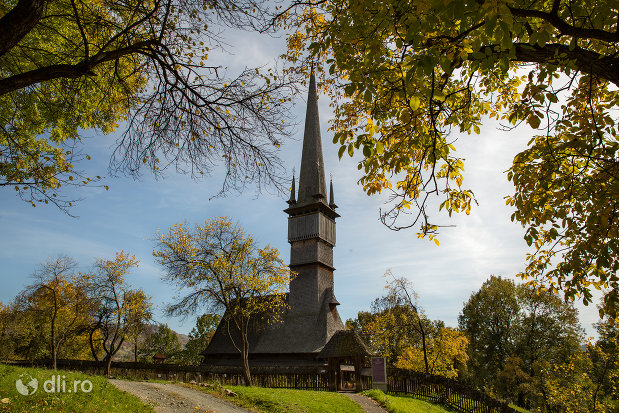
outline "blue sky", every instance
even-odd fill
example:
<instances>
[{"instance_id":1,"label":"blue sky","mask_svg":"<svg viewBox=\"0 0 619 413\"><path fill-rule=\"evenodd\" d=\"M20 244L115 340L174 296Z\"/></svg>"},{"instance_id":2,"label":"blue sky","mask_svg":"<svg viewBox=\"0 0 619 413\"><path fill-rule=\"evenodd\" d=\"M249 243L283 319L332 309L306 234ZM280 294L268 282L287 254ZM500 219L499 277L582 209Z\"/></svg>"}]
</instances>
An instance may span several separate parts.
<instances>
[{"instance_id":1,"label":"blue sky","mask_svg":"<svg viewBox=\"0 0 619 413\"><path fill-rule=\"evenodd\" d=\"M505 206L504 197L513 191L504 171L508 169L515 154L524 148L533 131L525 127L508 133L498 130L498 123L487 122L479 135L454 135L459 154L466 159L465 185L473 190L479 203L468 216L461 214L450 219L446 214L434 214L440 223L456 226L442 230L438 247L426 240L417 239L414 229L392 232L378 221L378 211L385 200L379 196L368 197L356 183L360 176L355 159L346 156L340 161L327 124L332 115L326 98L321 98L319 104L326 174L332 173L336 199L341 217L337 221L337 244L334 251L336 296L341 304L339 310L343 320L356 316L357 311L368 309L373 300L383 294L385 270L391 269L396 276L410 279L419 297L419 302L431 319L440 319L454 327L463 304L491 274L512 278L523 269L526 246L522 238L524 231L519 225L510 221L511 209ZM219 191L222 181L216 173L196 182L188 176L168 173L164 180L156 180L146 172L139 181L126 177L110 177L106 169L116 135L103 136L88 130L83 151L93 158L78 166L91 175L102 175L110 189L84 188L78 193L83 199L71 211L80 218L72 218L51 206L32 207L21 201L12 190L1 190L0 234L0 302L8 302L27 284L38 263L62 253L75 258L86 272L97 257L113 257L114 253L123 249L137 256L141 264L126 279L134 286L144 289L158 308L154 318L185 334L194 326L195 318L185 320L165 318L160 310L177 293L160 280L161 271L152 258L153 235L183 220L194 224L223 214L236 220L262 244L272 244L288 261L290 248L287 239L286 197L267 193L258 194L250 188L242 194L232 194L225 198L211 198ZM235 32L228 39L233 46L243 44L230 54L215 55L210 59L234 70L249 62L257 66L271 63L276 56L284 51L282 40ZM302 130L305 110L305 90L295 97L294 117L299 124L294 139L283 145L281 155L290 174L300 166ZM596 307L578 305L582 324L588 335L595 335L591 324L598 320Z\"/></svg>"}]
</instances>

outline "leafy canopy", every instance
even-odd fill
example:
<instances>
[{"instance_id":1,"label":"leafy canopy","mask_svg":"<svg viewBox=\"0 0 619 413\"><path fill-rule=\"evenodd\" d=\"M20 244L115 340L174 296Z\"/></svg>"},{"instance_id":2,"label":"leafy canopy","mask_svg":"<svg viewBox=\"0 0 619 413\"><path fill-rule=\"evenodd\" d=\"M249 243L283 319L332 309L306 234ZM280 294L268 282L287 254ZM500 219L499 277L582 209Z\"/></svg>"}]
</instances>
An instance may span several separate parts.
<instances>
[{"instance_id":1,"label":"leafy canopy","mask_svg":"<svg viewBox=\"0 0 619 413\"><path fill-rule=\"evenodd\" d=\"M435 240L440 225L430 217L429 197L439 197L439 210L468 213L475 202L473 190L464 186L464 160L457 156L457 137L479 132L485 118L495 118L507 128L531 127L535 134L527 149L517 155L507 176L515 185L515 193L506 200L516 210L512 217L526 228L525 241L535 249L522 276L546 285L551 291L563 290L569 300L581 295L585 304L591 302L591 288L610 289L602 312L611 310L617 301L619 260L619 170L616 108L619 101L619 70L617 18L617 2L610 0L579 1L545 0L503 0L481 1L326 0L306 2L297 1L279 16L283 25L293 28L287 56L295 70L302 70L311 59L323 73L324 87L329 91L336 116L331 125L340 156L362 152L363 156L357 167L364 172L359 182L368 195L388 191L392 204L380 214L385 224L397 230L419 225L419 235Z\"/></svg>"},{"instance_id":2,"label":"leafy canopy","mask_svg":"<svg viewBox=\"0 0 619 413\"><path fill-rule=\"evenodd\" d=\"M156 330L147 336L143 346L143 351L144 355L143 360L146 362L152 362L155 354L164 354L166 362L176 361L178 358L182 349L182 345L178 335L165 324L160 324L156 329Z\"/></svg>"},{"instance_id":3,"label":"leafy canopy","mask_svg":"<svg viewBox=\"0 0 619 413\"><path fill-rule=\"evenodd\" d=\"M96 260L91 285L91 294L97 298L98 306L92 314L92 323L90 329L90 344L93 357L98 360L96 348L101 347L104 353L104 359L106 363L106 373L109 377L112 357L119 351L124 341L134 335L136 330L150 319L152 310L151 298L139 289L132 289L126 278L131 269L138 266L139 262L134 255L130 255L124 251L116 252L115 258L100 258ZM95 347L94 332L98 332L98 339Z\"/></svg>"},{"instance_id":4,"label":"leafy canopy","mask_svg":"<svg viewBox=\"0 0 619 413\"><path fill-rule=\"evenodd\" d=\"M237 0L156 0L144 1L22 0L18 1L0 0L0 186L14 188L22 198L35 206L38 202L53 203L67 212L72 203L61 193L61 185L86 185L101 178L84 176L77 168L78 162L91 157L81 151L81 141L88 130L109 134L123 124L124 131L117 142L110 166L112 171L136 174L145 166L157 175L170 166L198 176L223 163L226 172L222 190L239 189L250 182L260 185L277 184L281 165L275 153L285 135L284 125L290 82L269 69L247 68L232 76L221 67L209 64L209 54L223 49L225 44L219 35L224 26L249 30L262 19L266 7L263 1Z\"/></svg>"},{"instance_id":5,"label":"leafy canopy","mask_svg":"<svg viewBox=\"0 0 619 413\"><path fill-rule=\"evenodd\" d=\"M574 353L578 351L582 340L582 330L579 324L577 311L571 303L566 303L556 294L546 291L540 291L528 285L516 285L512 280L491 276L466 302L458 319L460 329L469 340L469 361L468 366L472 382L479 387L485 387L508 399L518 400L521 406L534 406L541 407L544 402L538 391L541 370L547 370L547 366L557 366L567 362Z\"/></svg>"},{"instance_id":6,"label":"leafy canopy","mask_svg":"<svg viewBox=\"0 0 619 413\"><path fill-rule=\"evenodd\" d=\"M429 362L429 373L450 378L457 378L459 370L466 365L468 358L467 352L468 340L463 333L455 329L441 326L436 329L427 341L427 355ZM403 354L399 356L395 367L417 371L424 371L425 366L423 350L417 346L411 346L403 350Z\"/></svg>"},{"instance_id":7,"label":"leafy canopy","mask_svg":"<svg viewBox=\"0 0 619 413\"><path fill-rule=\"evenodd\" d=\"M248 332L251 328L266 327L269 323L281 321L281 313L287 306L287 291L291 278L290 270L279 256L279 251L268 245L260 249L252 236L245 233L242 228L225 216L208 220L203 224L192 228L183 223L174 225L168 231L157 236L157 246L153 253L154 258L163 268L165 272L163 279L179 289L179 298L166 308L170 315L190 315L201 307L206 307L216 314L224 314L222 319L230 340L241 356L245 385L252 385L248 360L250 346Z\"/></svg>"}]
</instances>

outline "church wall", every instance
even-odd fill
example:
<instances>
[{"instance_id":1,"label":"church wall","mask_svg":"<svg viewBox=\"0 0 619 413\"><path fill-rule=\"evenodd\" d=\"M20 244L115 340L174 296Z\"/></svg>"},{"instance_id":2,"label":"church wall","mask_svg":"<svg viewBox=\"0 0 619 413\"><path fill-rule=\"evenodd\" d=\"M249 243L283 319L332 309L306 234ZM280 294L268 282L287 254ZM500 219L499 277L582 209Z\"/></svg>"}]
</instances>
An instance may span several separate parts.
<instances>
[{"instance_id":1,"label":"church wall","mask_svg":"<svg viewBox=\"0 0 619 413\"><path fill-rule=\"evenodd\" d=\"M290 313L305 314L310 313L314 313L318 307L318 299L319 293L318 289L317 276L315 269L316 265L310 265L297 268L290 268L297 273L296 277L291 281L290 286L289 304L291 308Z\"/></svg>"},{"instance_id":2,"label":"church wall","mask_svg":"<svg viewBox=\"0 0 619 413\"><path fill-rule=\"evenodd\" d=\"M316 264L312 265L306 265L299 267L292 267L291 269L299 274L291 281L290 290L290 301L291 313L302 314L318 314L322 310L321 306L323 303L326 291L333 288L333 272L322 266Z\"/></svg>"}]
</instances>

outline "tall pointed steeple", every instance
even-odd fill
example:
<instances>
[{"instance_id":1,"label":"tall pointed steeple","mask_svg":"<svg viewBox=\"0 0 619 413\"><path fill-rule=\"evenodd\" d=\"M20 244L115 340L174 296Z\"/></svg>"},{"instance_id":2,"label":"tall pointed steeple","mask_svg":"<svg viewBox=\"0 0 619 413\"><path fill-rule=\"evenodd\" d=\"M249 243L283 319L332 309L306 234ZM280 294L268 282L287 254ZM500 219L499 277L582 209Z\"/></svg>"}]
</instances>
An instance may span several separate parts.
<instances>
[{"instance_id":1,"label":"tall pointed steeple","mask_svg":"<svg viewBox=\"0 0 619 413\"><path fill-rule=\"evenodd\" d=\"M255 324L251 331L252 339L249 350L254 360L267 360L271 363L295 366L301 364L321 366L325 363L317 357L336 332L346 330L337 310L339 303L334 294L334 273L333 250L336 243L336 219L340 216L335 210L333 184L330 185L330 197L328 201L321 141L315 78L313 72L310 77L300 176L298 183L299 191L296 199L294 169L288 206L284 211L288 216L288 240L290 244L290 268L295 274L290 283L290 289L286 296L289 307L282 313L283 323ZM206 364L229 364L231 360L239 359L231 339L230 331L222 321L204 354Z\"/></svg>"},{"instance_id":2,"label":"tall pointed steeple","mask_svg":"<svg viewBox=\"0 0 619 413\"><path fill-rule=\"evenodd\" d=\"M326 195L327 197L322 147L320 129L315 77L313 71L311 71L308 94L302 156L299 184L298 206L309 204L316 202L322 202L326 204Z\"/></svg>"},{"instance_id":3,"label":"tall pointed steeple","mask_svg":"<svg viewBox=\"0 0 619 413\"><path fill-rule=\"evenodd\" d=\"M336 243L336 219L340 215L336 212L333 194L329 203L325 177L319 120L315 77L313 71L310 77L300 175L298 183L299 188L297 202L291 203L285 211L288 215L288 240L291 245L290 269L296 273L290 284L288 321L299 328L289 330L285 338L290 348L301 349L313 352L322 348L336 331L343 330L344 326L337 311L337 301L334 294L334 276L333 249Z\"/></svg>"}]
</instances>

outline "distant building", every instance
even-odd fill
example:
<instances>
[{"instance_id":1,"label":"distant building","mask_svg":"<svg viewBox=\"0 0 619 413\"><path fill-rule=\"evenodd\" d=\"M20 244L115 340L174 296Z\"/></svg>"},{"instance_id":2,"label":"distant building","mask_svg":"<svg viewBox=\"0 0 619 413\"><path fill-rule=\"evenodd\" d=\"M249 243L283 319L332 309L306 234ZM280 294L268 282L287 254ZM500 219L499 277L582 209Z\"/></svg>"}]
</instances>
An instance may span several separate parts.
<instances>
[{"instance_id":1,"label":"distant building","mask_svg":"<svg viewBox=\"0 0 619 413\"><path fill-rule=\"evenodd\" d=\"M298 274L292 281L286 298L289 306L281 316L284 321L264 327L258 320L251 326L248 335L250 346L250 365L273 365L286 366L323 364L327 361L318 360L317 356L336 332L345 329L337 310L338 302L334 293L334 283L333 248L336 242L336 207L332 183L330 183L330 197L328 201L320 131L315 76L311 74L309 86L298 194L295 189L295 181L293 176L289 206L285 211L288 215L288 240L291 245L290 269ZM209 345L203 353L205 365L239 365L240 355L230 340L226 321L221 321ZM232 331L233 336L238 336L238 331Z\"/></svg>"},{"instance_id":2,"label":"distant building","mask_svg":"<svg viewBox=\"0 0 619 413\"><path fill-rule=\"evenodd\" d=\"M153 362L156 363L164 363L166 359L166 358L165 354L159 353L157 353L153 355Z\"/></svg>"}]
</instances>

